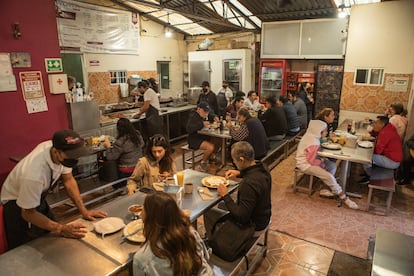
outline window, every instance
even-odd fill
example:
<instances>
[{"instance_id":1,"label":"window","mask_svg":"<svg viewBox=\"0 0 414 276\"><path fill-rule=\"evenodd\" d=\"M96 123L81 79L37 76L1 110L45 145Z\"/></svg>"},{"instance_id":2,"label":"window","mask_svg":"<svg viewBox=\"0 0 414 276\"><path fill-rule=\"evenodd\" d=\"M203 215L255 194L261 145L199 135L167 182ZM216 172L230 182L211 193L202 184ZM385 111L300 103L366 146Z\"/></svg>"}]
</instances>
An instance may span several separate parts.
<instances>
[{"instance_id":1,"label":"window","mask_svg":"<svg viewBox=\"0 0 414 276\"><path fill-rule=\"evenodd\" d=\"M126 70L120 71L111 70L110 73L110 84L116 84L125 83L127 82L126 77Z\"/></svg>"},{"instance_id":2,"label":"window","mask_svg":"<svg viewBox=\"0 0 414 276\"><path fill-rule=\"evenodd\" d=\"M357 68L355 72L354 84L359 84L364 85L362 84L368 85L379 86L383 85L384 73L384 69L378 68Z\"/></svg>"},{"instance_id":3,"label":"window","mask_svg":"<svg viewBox=\"0 0 414 276\"><path fill-rule=\"evenodd\" d=\"M170 76L169 78L170 72L170 62L158 61L157 63L157 67L160 83L160 89L170 89Z\"/></svg>"}]
</instances>

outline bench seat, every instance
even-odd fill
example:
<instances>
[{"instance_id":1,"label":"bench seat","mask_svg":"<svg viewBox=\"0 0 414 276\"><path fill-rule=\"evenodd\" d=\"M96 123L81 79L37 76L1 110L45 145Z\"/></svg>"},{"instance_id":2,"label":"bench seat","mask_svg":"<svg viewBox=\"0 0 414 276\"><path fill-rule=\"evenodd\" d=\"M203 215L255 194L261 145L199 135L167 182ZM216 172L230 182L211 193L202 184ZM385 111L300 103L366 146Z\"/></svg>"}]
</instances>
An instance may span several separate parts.
<instances>
[{"instance_id":1,"label":"bench seat","mask_svg":"<svg viewBox=\"0 0 414 276\"><path fill-rule=\"evenodd\" d=\"M81 197L88 195L95 192L104 190L104 189L112 186L128 179L127 177L118 179L114 181L101 181L97 175L94 175L77 181L78 183L79 190ZM71 202L71 200L67 194L65 189L58 189L58 190L48 195L47 195L46 199L50 207L53 208ZM121 192L123 189L115 189L108 193L104 193L98 197L94 197L90 200L84 201L85 206L89 205L104 198L108 197ZM64 212L67 213L72 212L78 208L74 207Z\"/></svg>"}]
</instances>

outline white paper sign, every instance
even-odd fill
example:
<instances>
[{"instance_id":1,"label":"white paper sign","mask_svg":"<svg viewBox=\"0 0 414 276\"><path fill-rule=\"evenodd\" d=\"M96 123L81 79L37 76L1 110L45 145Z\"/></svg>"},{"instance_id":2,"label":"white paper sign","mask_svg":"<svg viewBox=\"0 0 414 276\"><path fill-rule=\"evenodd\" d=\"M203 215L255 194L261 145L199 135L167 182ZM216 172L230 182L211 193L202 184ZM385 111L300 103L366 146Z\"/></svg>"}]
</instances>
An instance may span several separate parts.
<instances>
[{"instance_id":1,"label":"white paper sign","mask_svg":"<svg viewBox=\"0 0 414 276\"><path fill-rule=\"evenodd\" d=\"M385 91L398 92L407 92L408 90L409 77L388 76L387 76L385 78Z\"/></svg>"},{"instance_id":2,"label":"white paper sign","mask_svg":"<svg viewBox=\"0 0 414 276\"><path fill-rule=\"evenodd\" d=\"M31 113L35 113L39 112L48 111L48 107L47 104L46 99L44 96L43 98L33 99L27 99L26 102L27 110L29 114Z\"/></svg>"},{"instance_id":3,"label":"white paper sign","mask_svg":"<svg viewBox=\"0 0 414 276\"><path fill-rule=\"evenodd\" d=\"M68 0L59 0L55 2L57 7L56 14L58 26L59 38L59 43L62 50L68 50L93 53L107 53L130 54L138 55L139 41L139 24L137 24L137 15L131 12L114 9Z\"/></svg>"}]
</instances>

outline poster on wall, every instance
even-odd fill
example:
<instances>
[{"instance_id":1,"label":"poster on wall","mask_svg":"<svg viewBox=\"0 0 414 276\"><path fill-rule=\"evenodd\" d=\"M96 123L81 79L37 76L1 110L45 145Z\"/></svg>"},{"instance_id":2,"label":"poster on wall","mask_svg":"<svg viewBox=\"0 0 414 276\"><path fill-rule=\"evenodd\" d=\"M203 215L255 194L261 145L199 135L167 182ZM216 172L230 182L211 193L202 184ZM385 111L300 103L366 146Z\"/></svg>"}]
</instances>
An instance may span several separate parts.
<instances>
[{"instance_id":1,"label":"poster on wall","mask_svg":"<svg viewBox=\"0 0 414 276\"><path fill-rule=\"evenodd\" d=\"M385 91L396 92L407 92L408 90L409 77L395 76L386 76L385 79Z\"/></svg>"},{"instance_id":2,"label":"poster on wall","mask_svg":"<svg viewBox=\"0 0 414 276\"><path fill-rule=\"evenodd\" d=\"M126 11L119 10L68 0L59 0L55 2L56 4L56 14L59 37L59 42L61 50L75 51L85 53L105 53L128 54L138 55L139 43L139 24L136 24L137 20L137 14Z\"/></svg>"},{"instance_id":3,"label":"poster on wall","mask_svg":"<svg viewBox=\"0 0 414 276\"><path fill-rule=\"evenodd\" d=\"M40 71L31 71L27 72L21 72L19 73L20 81L24 98L26 100L45 97L44 96L44 92L43 85L42 76Z\"/></svg>"},{"instance_id":4,"label":"poster on wall","mask_svg":"<svg viewBox=\"0 0 414 276\"><path fill-rule=\"evenodd\" d=\"M12 70L10 55L9 53L0 53L0 92L16 91L17 89L16 84L16 80Z\"/></svg>"}]
</instances>

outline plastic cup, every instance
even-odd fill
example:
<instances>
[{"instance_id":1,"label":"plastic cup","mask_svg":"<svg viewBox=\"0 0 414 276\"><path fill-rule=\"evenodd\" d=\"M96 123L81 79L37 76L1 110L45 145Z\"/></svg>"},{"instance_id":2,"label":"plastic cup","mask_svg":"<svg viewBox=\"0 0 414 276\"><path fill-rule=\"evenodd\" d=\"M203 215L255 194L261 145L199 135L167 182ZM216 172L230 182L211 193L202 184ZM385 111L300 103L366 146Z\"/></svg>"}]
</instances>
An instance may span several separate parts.
<instances>
[{"instance_id":1,"label":"plastic cup","mask_svg":"<svg viewBox=\"0 0 414 276\"><path fill-rule=\"evenodd\" d=\"M184 172L180 171L182 172L178 172L176 173L177 183L179 186L183 186L184 182Z\"/></svg>"}]
</instances>

